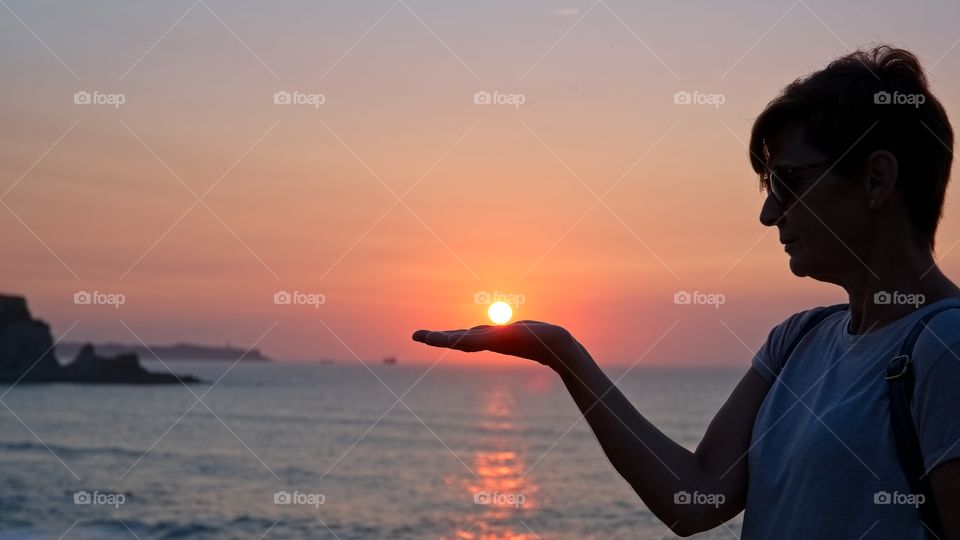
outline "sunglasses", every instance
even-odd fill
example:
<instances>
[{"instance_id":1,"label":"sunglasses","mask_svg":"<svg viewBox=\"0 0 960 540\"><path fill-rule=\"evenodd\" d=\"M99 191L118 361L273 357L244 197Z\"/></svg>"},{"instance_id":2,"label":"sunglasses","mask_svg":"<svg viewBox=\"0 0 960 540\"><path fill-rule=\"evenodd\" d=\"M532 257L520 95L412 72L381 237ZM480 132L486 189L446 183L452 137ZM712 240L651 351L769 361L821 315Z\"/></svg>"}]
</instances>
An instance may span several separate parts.
<instances>
[{"instance_id":1,"label":"sunglasses","mask_svg":"<svg viewBox=\"0 0 960 540\"><path fill-rule=\"evenodd\" d=\"M782 207L797 198L797 190L801 182L806 179L805 174L834 163L833 159L789 167L780 167L766 168L762 176L769 193Z\"/></svg>"}]
</instances>

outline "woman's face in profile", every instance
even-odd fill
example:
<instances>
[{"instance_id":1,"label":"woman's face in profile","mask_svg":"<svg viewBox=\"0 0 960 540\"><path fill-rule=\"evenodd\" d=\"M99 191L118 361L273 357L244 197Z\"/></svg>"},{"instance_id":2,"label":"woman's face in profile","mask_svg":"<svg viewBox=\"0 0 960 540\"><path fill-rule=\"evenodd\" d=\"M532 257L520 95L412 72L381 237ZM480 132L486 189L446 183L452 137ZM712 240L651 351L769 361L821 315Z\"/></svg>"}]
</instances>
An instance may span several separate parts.
<instances>
[{"instance_id":1,"label":"woman's face in profile","mask_svg":"<svg viewBox=\"0 0 960 540\"><path fill-rule=\"evenodd\" d=\"M770 169L779 171L827 161L824 165L793 174L782 175L780 192L788 194L782 202L768 192L760 214L760 220L765 226L777 226L780 241L789 257L790 270L799 277L808 276L818 280L836 283L843 277L866 270L865 254L872 232L865 194L858 179L841 176L837 168L832 166L835 156L830 156L818 150L808 143L803 127L795 124L786 124L768 141L769 159L767 164Z\"/></svg>"}]
</instances>

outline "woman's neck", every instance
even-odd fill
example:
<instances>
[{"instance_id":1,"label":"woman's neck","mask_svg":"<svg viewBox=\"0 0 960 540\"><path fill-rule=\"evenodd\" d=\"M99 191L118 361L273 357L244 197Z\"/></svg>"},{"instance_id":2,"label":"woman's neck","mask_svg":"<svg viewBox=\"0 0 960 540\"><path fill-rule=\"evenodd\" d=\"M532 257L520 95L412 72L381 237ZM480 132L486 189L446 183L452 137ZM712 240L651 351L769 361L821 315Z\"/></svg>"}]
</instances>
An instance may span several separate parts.
<instances>
[{"instance_id":1,"label":"woman's neck","mask_svg":"<svg viewBox=\"0 0 960 540\"><path fill-rule=\"evenodd\" d=\"M898 254L888 253L872 261L869 269L865 269L858 283L845 287L848 293L851 316L849 332L853 334L863 334L883 327L925 306L947 298L960 296L960 288L944 275L929 252L924 250Z\"/></svg>"}]
</instances>

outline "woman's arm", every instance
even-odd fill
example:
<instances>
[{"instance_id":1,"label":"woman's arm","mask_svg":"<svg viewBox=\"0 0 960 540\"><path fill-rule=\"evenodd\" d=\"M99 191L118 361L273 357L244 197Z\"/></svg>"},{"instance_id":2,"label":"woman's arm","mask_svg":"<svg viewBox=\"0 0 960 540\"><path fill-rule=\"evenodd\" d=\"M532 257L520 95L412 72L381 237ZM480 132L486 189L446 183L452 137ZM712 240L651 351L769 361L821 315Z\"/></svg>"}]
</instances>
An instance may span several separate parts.
<instances>
[{"instance_id":1,"label":"woman's arm","mask_svg":"<svg viewBox=\"0 0 960 540\"><path fill-rule=\"evenodd\" d=\"M955 540L960 539L960 459L956 459L940 464L930 472L930 479L934 497L945 536L945 540Z\"/></svg>"},{"instance_id":2,"label":"woman's arm","mask_svg":"<svg viewBox=\"0 0 960 540\"><path fill-rule=\"evenodd\" d=\"M751 368L747 372L711 422L705 435L695 452L691 452L669 438L639 413L584 350L565 363L570 368L557 370L568 390L590 425L609 460L654 514L678 535L685 536L713 528L735 516L744 508L747 483L747 457L754 419L770 385Z\"/></svg>"},{"instance_id":3,"label":"woman's arm","mask_svg":"<svg viewBox=\"0 0 960 540\"><path fill-rule=\"evenodd\" d=\"M695 452L691 452L666 436L638 412L601 370L583 347L563 328L535 321L519 321L505 326L482 326L461 330L438 332L420 330L414 333L413 339L430 345L472 352L486 350L535 360L552 368L558 373L594 432L609 460L656 516L678 535L685 536L715 527L739 513L744 507L747 482L747 456L755 416L770 386L753 368L747 372L710 424L702 441Z\"/></svg>"}]
</instances>

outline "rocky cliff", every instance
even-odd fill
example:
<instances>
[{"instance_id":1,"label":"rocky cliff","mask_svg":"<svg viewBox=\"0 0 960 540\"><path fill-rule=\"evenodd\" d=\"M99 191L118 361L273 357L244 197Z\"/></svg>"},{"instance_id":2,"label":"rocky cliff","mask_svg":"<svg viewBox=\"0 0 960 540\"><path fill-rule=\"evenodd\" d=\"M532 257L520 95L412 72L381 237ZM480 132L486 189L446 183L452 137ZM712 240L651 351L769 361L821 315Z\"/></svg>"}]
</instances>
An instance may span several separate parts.
<instances>
[{"instance_id":1,"label":"rocky cliff","mask_svg":"<svg viewBox=\"0 0 960 540\"><path fill-rule=\"evenodd\" d=\"M194 377L163 373L148 372L140 364L136 354L123 354L108 358L98 356L91 345L83 346L72 363L62 366L57 361L49 325L41 320L33 319L29 311L24 297L0 295L0 382L66 382L89 383L159 383L198 382Z\"/></svg>"}]
</instances>

